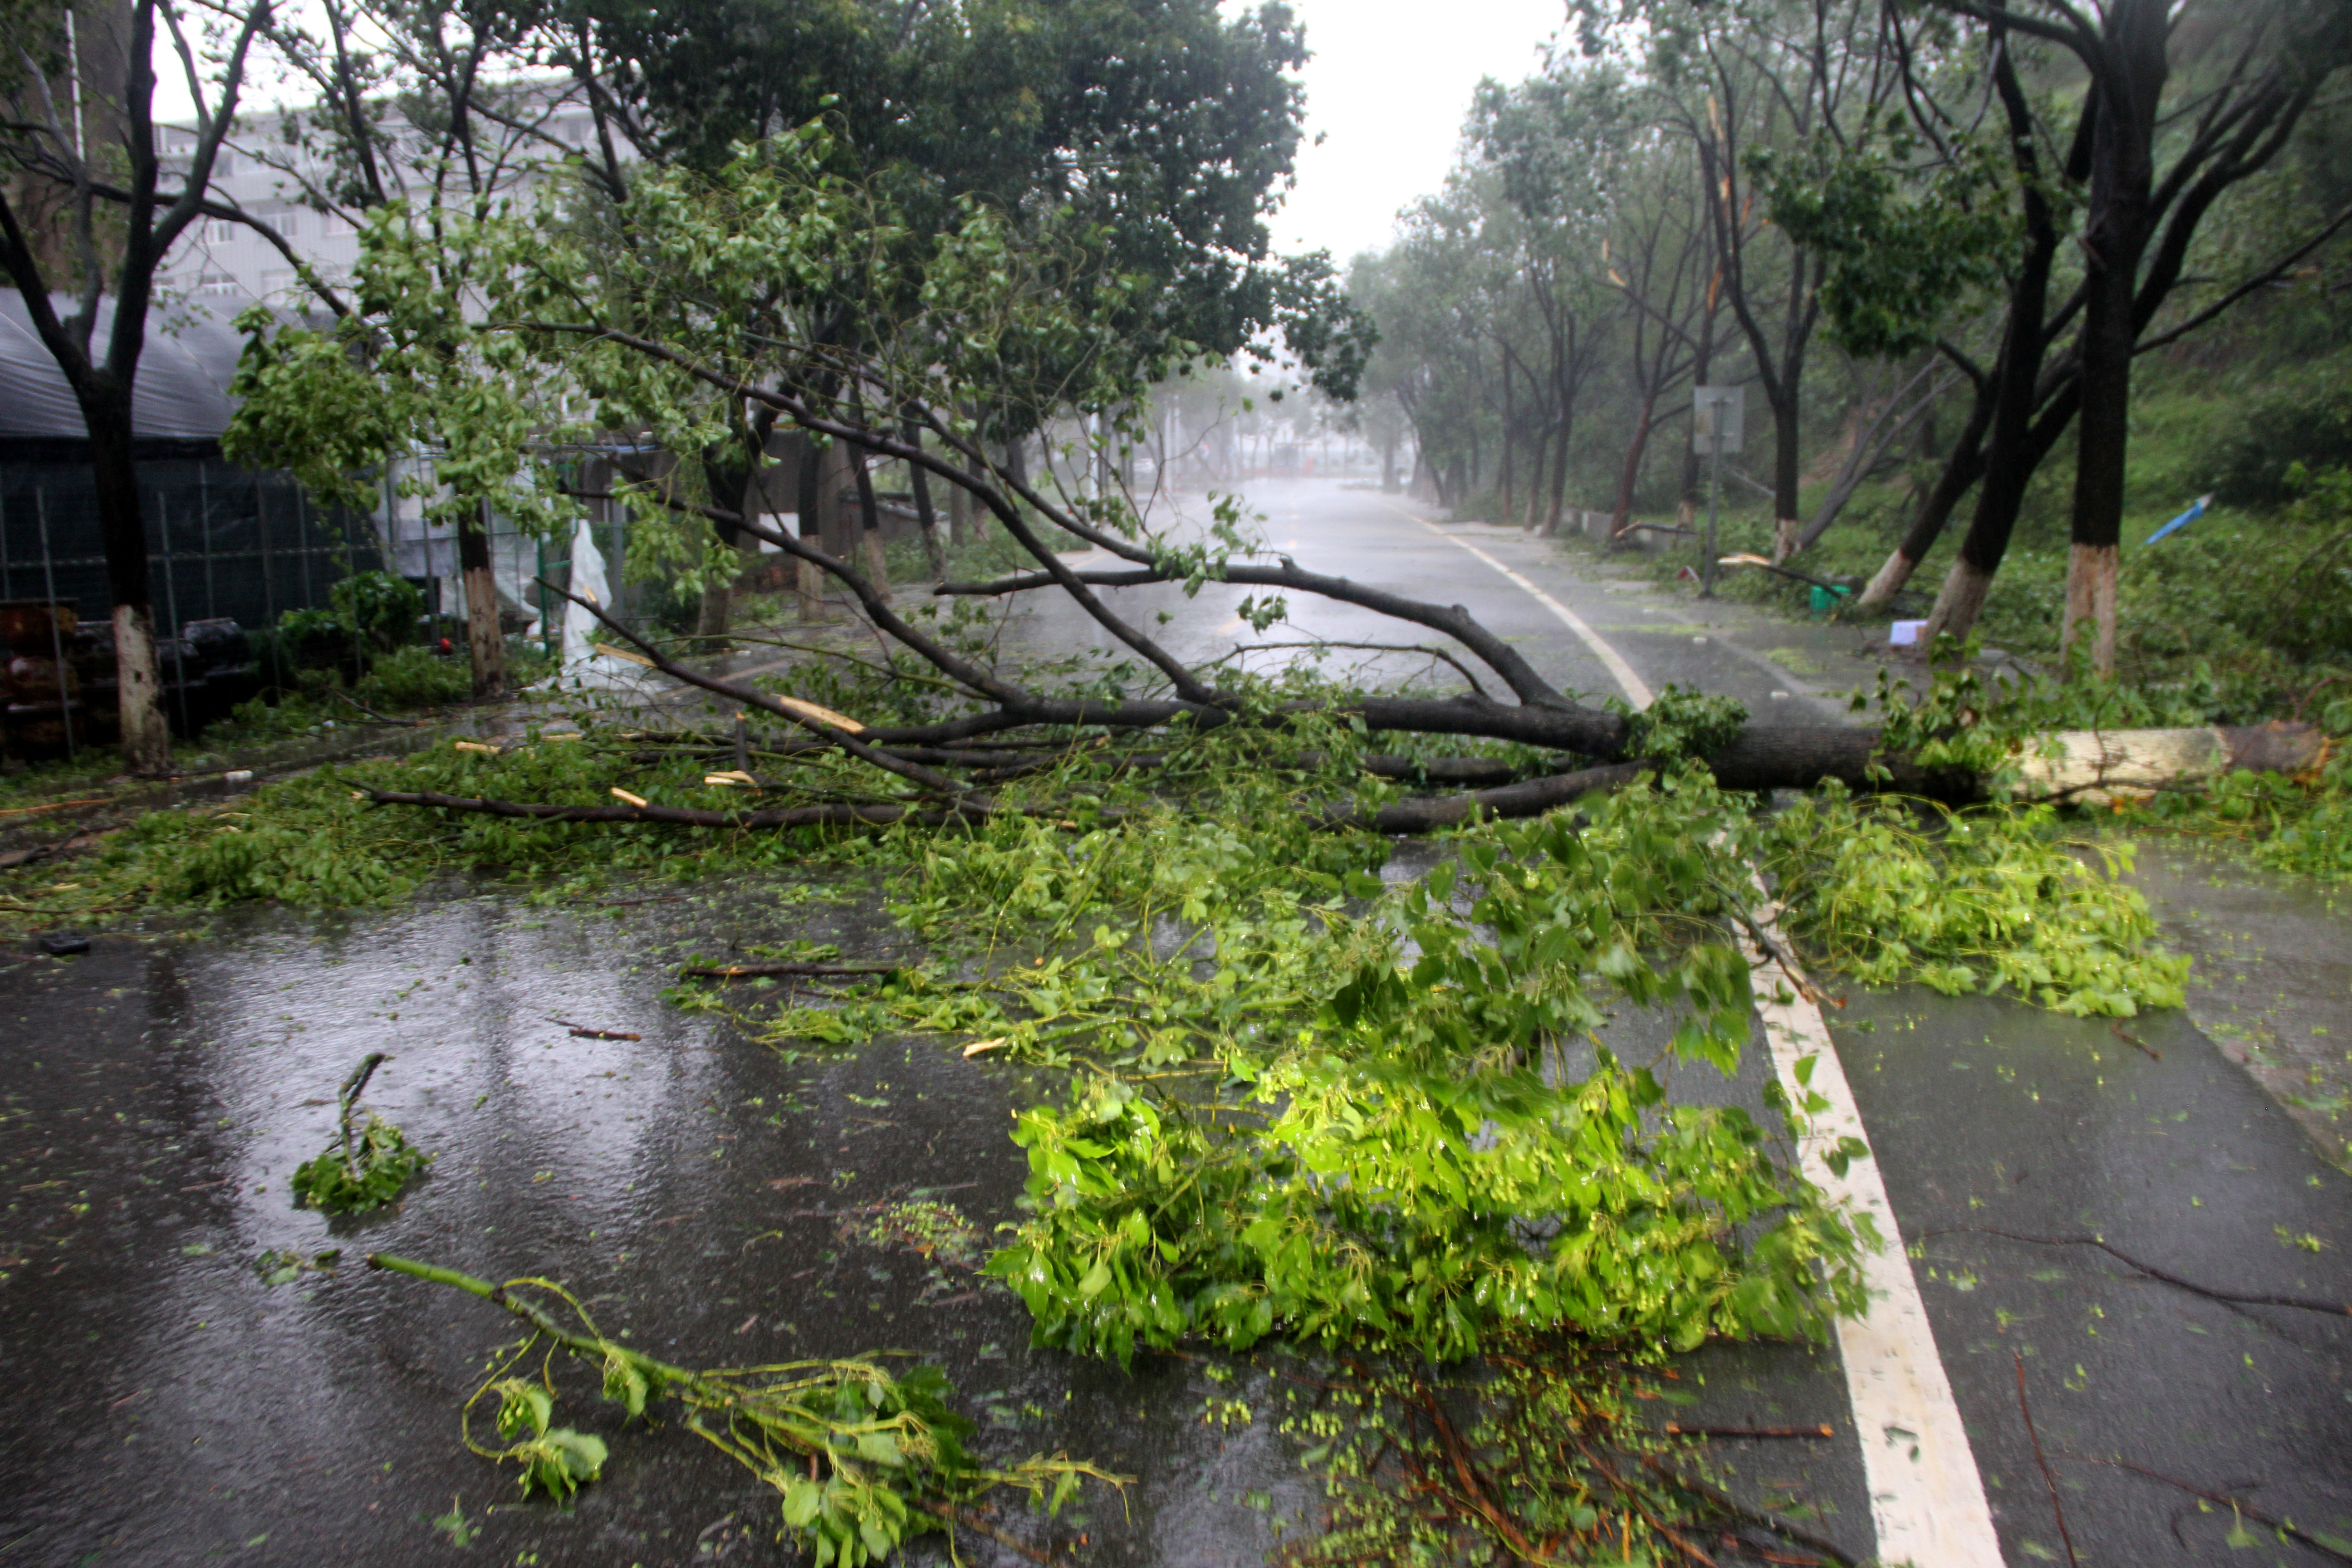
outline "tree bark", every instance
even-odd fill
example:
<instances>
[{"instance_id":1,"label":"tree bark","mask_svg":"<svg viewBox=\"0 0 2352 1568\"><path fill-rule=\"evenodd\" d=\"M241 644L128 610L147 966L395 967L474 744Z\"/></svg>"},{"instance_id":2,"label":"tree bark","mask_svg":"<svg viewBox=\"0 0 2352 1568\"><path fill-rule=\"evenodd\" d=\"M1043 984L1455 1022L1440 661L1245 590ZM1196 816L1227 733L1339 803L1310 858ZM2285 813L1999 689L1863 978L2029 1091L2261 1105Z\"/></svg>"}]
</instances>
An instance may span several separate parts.
<instances>
[{"instance_id":1,"label":"tree bark","mask_svg":"<svg viewBox=\"0 0 2352 1568\"><path fill-rule=\"evenodd\" d=\"M919 464L909 466L910 484L927 559L935 583L947 580L947 567L940 539L927 470ZM914 410L906 411L902 434L909 445L920 446L920 427Z\"/></svg>"},{"instance_id":2,"label":"tree bark","mask_svg":"<svg viewBox=\"0 0 2352 1568\"><path fill-rule=\"evenodd\" d=\"M713 546L726 561L727 575L705 582L695 630L706 651L720 651L730 627L735 593L743 570L742 547L749 541L737 525L715 520L710 524L715 542ZM755 468L748 476L735 465L707 456L704 460L705 477L713 498L732 497L740 516L756 515L751 486L758 480Z\"/></svg>"},{"instance_id":3,"label":"tree bark","mask_svg":"<svg viewBox=\"0 0 2352 1568\"><path fill-rule=\"evenodd\" d=\"M823 548L823 471L828 458L813 438L803 434L796 473L796 507L799 539L814 548ZM823 569L803 557L793 563L799 619L804 624L816 622L823 617Z\"/></svg>"},{"instance_id":4,"label":"tree bark","mask_svg":"<svg viewBox=\"0 0 2352 1568\"><path fill-rule=\"evenodd\" d=\"M2053 330L2046 319L2049 285L2060 242L2056 218L2041 187L2040 157L2032 111L2005 43L1995 53L1994 76L2010 134L2011 156L2022 186L2027 247L2010 285L2007 321L1992 381L1993 407L1976 511L1949 577L1922 632L1923 649L1944 633L1964 639L1972 630L2001 561L2032 473L2065 427L2080 393L2077 379L2044 406L2043 371ZM2081 145L2091 110L2086 107L2075 141Z\"/></svg>"},{"instance_id":5,"label":"tree bark","mask_svg":"<svg viewBox=\"0 0 2352 1568\"><path fill-rule=\"evenodd\" d=\"M2118 555L2117 546L2074 542L2070 550L2061 647L2061 668L2072 672L2075 644L2088 623L2093 634L2088 663L2093 674L2102 679L2112 677L2115 666Z\"/></svg>"},{"instance_id":6,"label":"tree bark","mask_svg":"<svg viewBox=\"0 0 2352 1568\"><path fill-rule=\"evenodd\" d=\"M891 595L877 500L866 453L855 452L848 455L857 500L859 534L865 568L879 596L887 603Z\"/></svg>"},{"instance_id":7,"label":"tree bark","mask_svg":"<svg viewBox=\"0 0 2352 1568\"><path fill-rule=\"evenodd\" d=\"M1923 497L1907 532L1857 600L1857 609L1874 609L1891 601L1937 542L1959 501L1982 476L1985 465L1983 440L1994 412L1993 383L1989 379L1980 380L1971 405L1969 418L1955 447L1948 458L1935 486Z\"/></svg>"},{"instance_id":8,"label":"tree bark","mask_svg":"<svg viewBox=\"0 0 2352 1568\"><path fill-rule=\"evenodd\" d=\"M79 398L90 444L101 540L107 571L117 670L117 709L121 729L121 751L126 764L134 773L155 775L169 772L171 754L169 723L163 707L152 616L148 544L131 451L132 426L131 391L100 371L90 377L95 384Z\"/></svg>"},{"instance_id":9,"label":"tree bark","mask_svg":"<svg viewBox=\"0 0 2352 1568\"><path fill-rule=\"evenodd\" d=\"M462 508L457 521L459 560L467 610L468 652L472 677L472 695L478 701L505 696L508 688L504 646L491 554L487 501L476 501Z\"/></svg>"},{"instance_id":10,"label":"tree bark","mask_svg":"<svg viewBox=\"0 0 2352 1568\"><path fill-rule=\"evenodd\" d=\"M2158 104L2167 76L2170 6L2160 0L2118 0L2108 11L2092 89L2097 98L2097 126L2092 141L2090 209L2086 217L2077 467L2062 650L2074 647L2083 616L2095 617L2090 670L2100 679L2113 676L2116 635L2116 553L2119 546L2129 437L2131 369L2138 330L2135 310L2141 262L2149 237L2154 176L2153 141Z\"/></svg>"},{"instance_id":11,"label":"tree bark","mask_svg":"<svg viewBox=\"0 0 2352 1568\"><path fill-rule=\"evenodd\" d=\"M1633 498L1647 445L1654 426L1654 415L1657 395L1654 390L1645 394L1638 407L1635 428L1622 467L1610 531L1612 537L1622 532L1630 521Z\"/></svg>"}]
</instances>

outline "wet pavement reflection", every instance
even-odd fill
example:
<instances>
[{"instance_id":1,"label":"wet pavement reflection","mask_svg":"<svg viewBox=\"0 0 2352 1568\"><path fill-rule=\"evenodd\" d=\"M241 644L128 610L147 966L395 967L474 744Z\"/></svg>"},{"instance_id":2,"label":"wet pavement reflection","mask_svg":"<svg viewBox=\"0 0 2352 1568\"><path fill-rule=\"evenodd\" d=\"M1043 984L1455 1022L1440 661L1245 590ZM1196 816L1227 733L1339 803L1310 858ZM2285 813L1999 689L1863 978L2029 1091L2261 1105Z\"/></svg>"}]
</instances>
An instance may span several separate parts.
<instances>
[{"instance_id":1,"label":"wet pavement reflection","mask_svg":"<svg viewBox=\"0 0 2352 1568\"><path fill-rule=\"evenodd\" d=\"M613 1444L604 1479L567 1509L516 1502L515 1479L461 1447L456 1410L510 1325L488 1303L360 1266L365 1249L390 1250L495 1279L540 1273L566 1281L607 1330L669 1361L712 1367L903 1349L945 1369L987 1455L1066 1452L1140 1478L1124 1498L1097 1488L1054 1522L1011 1505L999 1521L1037 1548L1108 1563L1258 1562L1308 1505L1266 1376L1171 1357L1139 1359L1134 1372L1031 1349L1020 1302L958 1264L877 1241L859 1221L898 1201L951 1204L987 1245L994 1226L1013 1219L1024 1166L1005 1134L1013 1109L1052 1088L930 1041L891 1040L794 1065L724 1023L661 1000L677 951L720 947L742 904L562 912L531 908L507 895L456 891L407 910L330 916L254 910L217 919L200 935L100 937L87 959L19 963L6 973L0 1173L7 1196L1 1301L0 1548L10 1563L442 1562L469 1531L484 1561L656 1564L782 1559L773 1496L677 1425L625 1432L584 1380L569 1378L558 1417ZM436 1160L392 1212L335 1222L291 1206L289 1175L332 1136L336 1085L367 1051L389 1051L366 1100ZM271 1285L262 1255L338 1253ZM1260 1413L1246 1427L1203 1424L1212 1394ZM1020 1561L1003 1546L964 1534L965 1562ZM553 1017L638 1040L583 1039ZM938 1537L908 1560L946 1560Z\"/></svg>"}]
</instances>

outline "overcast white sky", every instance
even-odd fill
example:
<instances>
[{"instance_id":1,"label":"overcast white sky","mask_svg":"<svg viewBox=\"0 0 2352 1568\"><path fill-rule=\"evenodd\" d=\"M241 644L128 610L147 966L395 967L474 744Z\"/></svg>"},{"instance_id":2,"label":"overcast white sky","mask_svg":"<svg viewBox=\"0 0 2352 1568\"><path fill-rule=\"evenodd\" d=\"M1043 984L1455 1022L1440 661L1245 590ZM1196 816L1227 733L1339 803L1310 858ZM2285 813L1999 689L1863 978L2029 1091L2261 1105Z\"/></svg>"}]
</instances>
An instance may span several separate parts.
<instances>
[{"instance_id":1,"label":"overcast white sky","mask_svg":"<svg viewBox=\"0 0 2352 1568\"><path fill-rule=\"evenodd\" d=\"M1565 23L1566 0L1291 0L1315 57L1305 69L1309 142L1319 132L1324 144L1301 149L1297 184L1273 226L1278 251L1328 248L1341 268L1360 250L1379 247L1390 237L1395 212L1420 195L1437 190L1450 163L1473 89L1483 76L1516 82L1538 68L1539 49ZM175 120L192 111L176 60L158 46L158 116ZM257 82L249 97L266 103L278 95ZM1227 0L1229 13L1255 0Z\"/></svg>"},{"instance_id":2,"label":"overcast white sky","mask_svg":"<svg viewBox=\"0 0 2352 1568\"><path fill-rule=\"evenodd\" d=\"M1301 150L1297 185L1274 226L1279 250L1328 247L1342 268L1354 253L1385 244L1398 209L1438 188L1451 162L1474 88L1483 76L1515 83L1538 68L1539 49L1565 23L1565 0L1291 0L1315 56L1305 69L1309 138L1322 132L1324 143Z\"/></svg>"}]
</instances>

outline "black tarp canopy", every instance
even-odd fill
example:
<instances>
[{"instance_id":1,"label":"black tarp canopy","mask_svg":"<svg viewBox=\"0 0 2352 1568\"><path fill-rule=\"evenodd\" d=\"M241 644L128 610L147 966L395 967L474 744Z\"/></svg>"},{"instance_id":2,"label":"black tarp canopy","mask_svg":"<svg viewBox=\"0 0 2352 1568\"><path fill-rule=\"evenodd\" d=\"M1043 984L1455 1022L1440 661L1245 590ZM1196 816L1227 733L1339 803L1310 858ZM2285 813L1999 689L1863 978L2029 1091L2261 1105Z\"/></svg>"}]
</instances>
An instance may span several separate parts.
<instances>
[{"instance_id":1,"label":"black tarp canopy","mask_svg":"<svg viewBox=\"0 0 2352 1568\"><path fill-rule=\"evenodd\" d=\"M233 321L256 301L240 294L172 301L153 307L133 386L133 437L151 449L194 455L197 445L217 443L235 409L228 392L245 341ZM21 294L0 289L0 442L50 444L88 438L79 406L66 378L33 325ZM114 321L114 300L102 298L90 343L93 354L103 355ZM61 317L77 306L70 297L56 295L52 303Z\"/></svg>"},{"instance_id":2,"label":"black tarp canopy","mask_svg":"<svg viewBox=\"0 0 2352 1568\"><path fill-rule=\"evenodd\" d=\"M245 342L232 323L254 300L236 295L171 300L154 307L133 386L134 459L149 531L152 611L164 626L225 616L248 627L274 626L282 611L323 604L334 581L380 563L376 534L368 519L320 510L284 472L254 472L226 463L218 444L235 408L228 392ZM103 618L110 605L87 436L78 403L16 291L0 289L0 598L55 598L76 603L83 617ZM112 324L112 300L104 300L92 336L93 352L102 353ZM74 302L58 295L60 314Z\"/></svg>"}]
</instances>

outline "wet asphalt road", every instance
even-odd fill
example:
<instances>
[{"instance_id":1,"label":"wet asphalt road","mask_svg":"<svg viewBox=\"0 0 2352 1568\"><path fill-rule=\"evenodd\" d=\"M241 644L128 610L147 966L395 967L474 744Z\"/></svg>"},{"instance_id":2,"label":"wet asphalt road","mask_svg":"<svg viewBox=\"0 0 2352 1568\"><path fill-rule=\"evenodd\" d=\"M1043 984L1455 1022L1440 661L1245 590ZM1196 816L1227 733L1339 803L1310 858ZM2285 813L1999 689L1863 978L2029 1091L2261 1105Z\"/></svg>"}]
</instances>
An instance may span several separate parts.
<instances>
[{"instance_id":1,"label":"wet asphalt road","mask_svg":"<svg viewBox=\"0 0 2352 1568\"><path fill-rule=\"evenodd\" d=\"M773 1562L769 1495L680 1429L623 1434L577 1381L562 1418L612 1438L614 1462L571 1510L511 1505L513 1481L459 1447L455 1412L507 1323L488 1305L355 1267L362 1249L397 1250L488 1275L554 1273L659 1355L709 1366L903 1346L943 1364L997 1455L1066 1449L1143 1479L1051 1526L1008 1515L1035 1545L1103 1563L1255 1563L1309 1504L1262 1375L1220 1386L1199 1362L1139 1363L1135 1374L1030 1350L1019 1303L953 1268L842 1235L865 1206L926 1194L955 1205L982 1230L1012 1216L1022 1172L1005 1119L1043 1087L933 1045L878 1044L849 1057L798 1064L659 998L676 949L807 935L873 952L893 939L867 915L781 885L671 906L549 910L466 889L405 910L333 917L257 910L162 939L102 938L89 959L0 968L0 1563ZM2281 1106L2185 1016L2129 1025L2155 1058L2108 1028L2000 1002L1911 992L1855 996L1832 1021L2011 1564L2063 1560L2053 1482L2082 1563L2327 1562L2236 1519L2146 1470L2352 1540L2352 1319L2218 1295L2352 1301L2352 1191ZM1762 721L1822 721L1872 670L1853 631L1786 626L1600 575L1508 530L1460 530L1585 618L1653 688L1673 679L1740 696ZM1872 1538L1858 1444L1900 1437L1852 1432L1835 1351L1716 1346L1685 1362L1685 1426L1833 1426L1836 1438L1722 1444L1738 1488L1867 1554ZM1608 670L1528 594L1381 496L1303 482L1259 490L1269 542L1312 567L1468 606L1567 689L1611 695ZM286 1175L327 1140L335 1082L368 1049L394 1053L369 1098L440 1160L396 1214L333 1225L289 1207ZM1188 658L1246 641L1231 591L1209 584L1191 607L1171 589L1119 591L1123 614L1176 608ZM1391 640L1394 633L1346 607L1294 601L1290 637ZM1066 649L1099 637L1066 605L1024 614L1022 643ZM271 1287L254 1267L263 1251L343 1248L340 1265ZM1232 1433L1202 1424L1202 1401L1239 1394L1261 1414ZM2310 1016L2352 1038L2341 994L2309 999ZM2187 1283L2164 1283L2074 1237L2091 1236ZM2034 1460L2019 1399L2019 1365L2051 1479ZM645 1038L576 1039L550 1015ZM477 1541L461 1552L441 1526L453 1500ZM1020 1560L967 1537L966 1561ZM1416 656L1383 656L1390 675L1419 673Z\"/></svg>"},{"instance_id":2,"label":"wet asphalt road","mask_svg":"<svg viewBox=\"0 0 2352 1568\"><path fill-rule=\"evenodd\" d=\"M89 958L16 968L0 1028L9 1070L0 1136L8 1238L0 1331L0 1562L48 1564L509 1563L654 1564L776 1561L774 1496L679 1427L625 1433L577 1374L557 1418L608 1438L614 1459L572 1509L512 1505L516 1483L460 1447L457 1409L511 1321L486 1302L360 1266L362 1250L389 1250L495 1279L541 1273L565 1280L605 1326L667 1361L714 1367L911 1349L950 1373L983 1452L1008 1459L1064 1449L1147 1479L1125 1499L1097 1492L1052 1524L1015 1508L1007 1521L1037 1546L1106 1563L1256 1561L1305 1503L1301 1476L1265 1420L1229 1433L1200 1422L1209 1394L1278 1405L1264 1376L1218 1384L1195 1363L1160 1357L1134 1372L1029 1349L1025 1310L965 1269L844 1235L844 1223L895 1200L951 1203L978 1234L1012 1218L1024 1168L1004 1129L1045 1087L935 1044L888 1043L803 1066L660 1000L673 943L713 952L784 925L888 954L888 941L850 908L741 890L683 911L529 910L509 895L455 896L408 910L336 917L244 910L187 938L100 938ZM331 1222L290 1205L288 1175L331 1138L335 1085L359 1056L391 1050L367 1098L437 1160L394 1213ZM335 1265L272 1287L256 1266L263 1253L340 1250ZM440 1526L452 1503L479 1537L464 1555ZM642 1040L581 1040L549 1014ZM966 1562L1020 1561L989 1542L964 1540Z\"/></svg>"}]
</instances>

